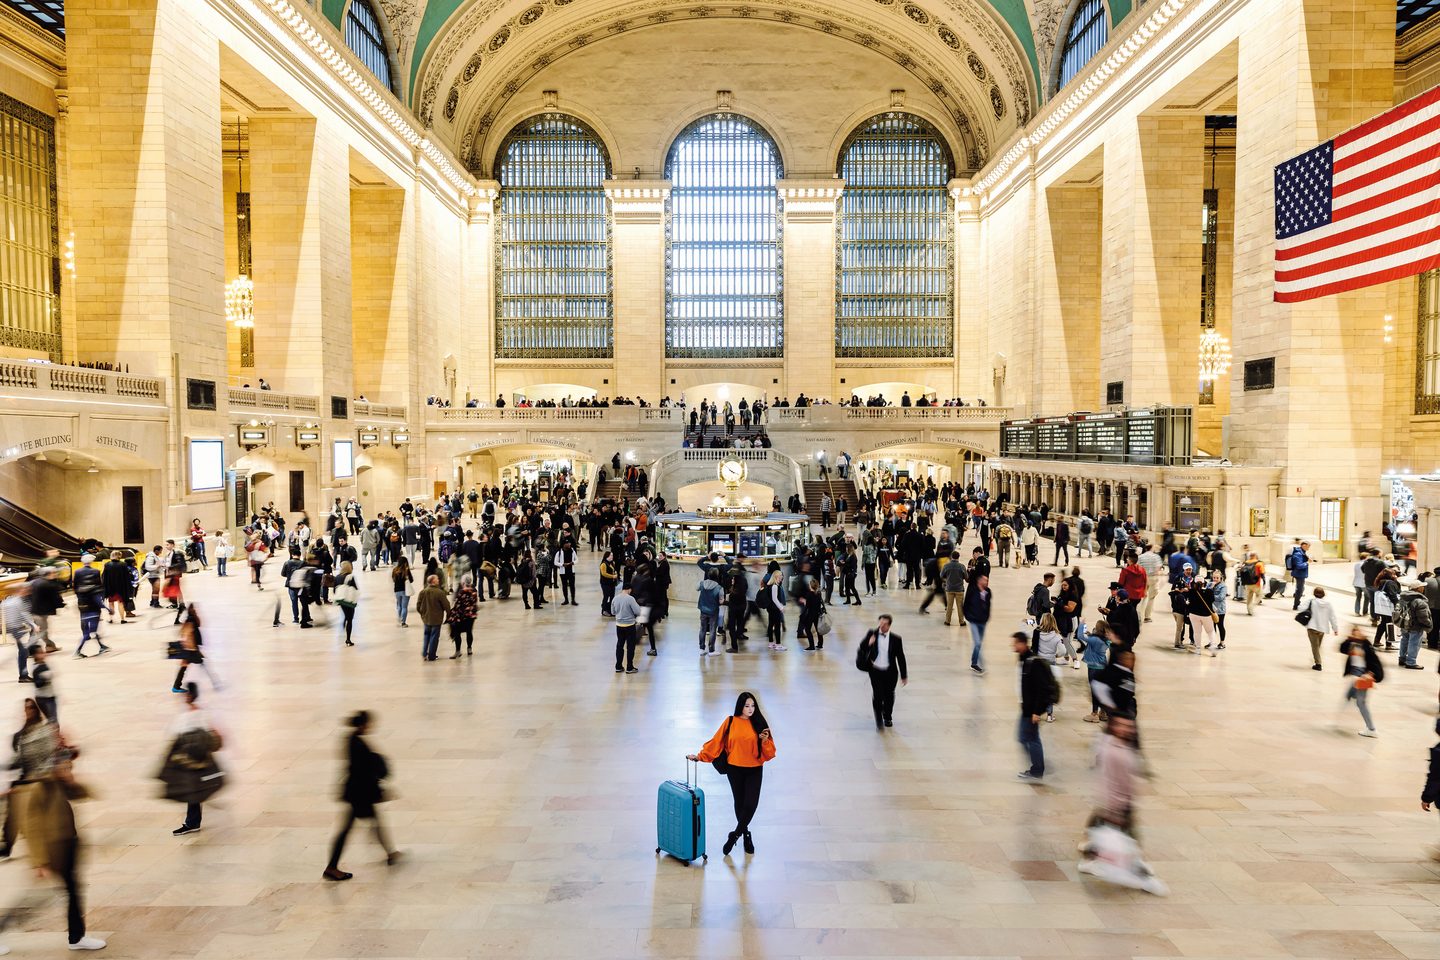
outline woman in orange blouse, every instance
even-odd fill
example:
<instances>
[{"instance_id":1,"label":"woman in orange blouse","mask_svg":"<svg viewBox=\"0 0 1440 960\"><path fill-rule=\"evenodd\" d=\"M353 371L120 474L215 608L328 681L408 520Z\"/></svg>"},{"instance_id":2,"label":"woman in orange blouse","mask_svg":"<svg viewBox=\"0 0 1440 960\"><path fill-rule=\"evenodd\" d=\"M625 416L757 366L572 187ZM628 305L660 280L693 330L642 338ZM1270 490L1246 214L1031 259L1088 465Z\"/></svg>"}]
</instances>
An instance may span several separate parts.
<instances>
[{"instance_id":1,"label":"woman in orange blouse","mask_svg":"<svg viewBox=\"0 0 1440 960\"><path fill-rule=\"evenodd\" d=\"M743 836L745 853L755 853L749 825L757 809L762 784L763 764L775 757L776 750L770 730L754 696L748 692L742 692L738 697L733 715L727 719L698 753L689 755L687 759L710 763L723 754L728 762L727 776L731 786L737 823L735 830L729 833L722 853L728 856L739 838Z\"/></svg>"}]
</instances>

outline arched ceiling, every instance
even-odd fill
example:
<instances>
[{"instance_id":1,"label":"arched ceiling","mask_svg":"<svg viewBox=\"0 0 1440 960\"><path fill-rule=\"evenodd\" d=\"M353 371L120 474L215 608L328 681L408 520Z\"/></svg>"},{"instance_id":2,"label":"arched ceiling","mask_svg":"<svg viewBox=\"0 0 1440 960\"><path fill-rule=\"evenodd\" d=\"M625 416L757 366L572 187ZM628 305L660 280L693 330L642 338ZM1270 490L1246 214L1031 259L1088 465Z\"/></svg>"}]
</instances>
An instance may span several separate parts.
<instances>
[{"instance_id":1,"label":"arched ceiling","mask_svg":"<svg viewBox=\"0 0 1440 960\"><path fill-rule=\"evenodd\" d=\"M568 54L619 35L686 20L745 20L781 23L847 41L889 58L946 106L969 155L961 166L978 167L1037 111L1042 63L1049 60L1053 24L1042 24L1038 51L1031 16L1059 20L1069 0L429 0L420 10L417 0L377 0L387 17L409 76L408 100L422 122L475 170L485 165L475 152L487 140L493 124L509 110L506 103L542 70ZM794 61L797 71L806 69L802 50Z\"/></svg>"}]
</instances>

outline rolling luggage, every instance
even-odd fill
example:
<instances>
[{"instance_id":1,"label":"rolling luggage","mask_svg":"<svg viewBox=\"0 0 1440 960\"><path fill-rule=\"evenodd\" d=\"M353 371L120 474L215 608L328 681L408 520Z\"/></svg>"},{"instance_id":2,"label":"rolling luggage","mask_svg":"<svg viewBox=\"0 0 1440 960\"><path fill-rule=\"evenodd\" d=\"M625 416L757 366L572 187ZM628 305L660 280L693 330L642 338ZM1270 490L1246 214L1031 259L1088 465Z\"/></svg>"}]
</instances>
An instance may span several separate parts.
<instances>
[{"instance_id":1,"label":"rolling luggage","mask_svg":"<svg viewBox=\"0 0 1440 960\"><path fill-rule=\"evenodd\" d=\"M708 856L705 851L705 814L704 791L698 787L698 761L696 765L695 784L690 784L689 765L687 760L685 781L666 780L658 788L657 813L657 855L664 852L688 864L699 858L708 863Z\"/></svg>"}]
</instances>

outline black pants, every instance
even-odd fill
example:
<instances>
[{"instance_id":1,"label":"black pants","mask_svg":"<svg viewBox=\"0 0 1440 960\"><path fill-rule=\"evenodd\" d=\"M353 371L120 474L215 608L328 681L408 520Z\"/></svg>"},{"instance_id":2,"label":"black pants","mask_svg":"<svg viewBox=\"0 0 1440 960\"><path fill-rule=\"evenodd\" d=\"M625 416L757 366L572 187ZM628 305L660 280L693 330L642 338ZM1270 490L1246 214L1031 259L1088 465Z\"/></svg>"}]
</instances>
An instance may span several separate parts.
<instances>
[{"instance_id":1,"label":"black pants","mask_svg":"<svg viewBox=\"0 0 1440 960\"><path fill-rule=\"evenodd\" d=\"M877 724L892 719L896 689L899 678L898 668L892 664L887 670L870 669L869 673L872 689L872 707Z\"/></svg>"},{"instance_id":2,"label":"black pants","mask_svg":"<svg viewBox=\"0 0 1440 960\"><path fill-rule=\"evenodd\" d=\"M616 639L615 656L617 669L634 667L634 660L637 643L637 627L633 625L622 625L616 624Z\"/></svg>"},{"instance_id":3,"label":"black pants","mask_svg":"<svg viewBox=\"0 0 1440 960\"><path fill-rule=\"evenodd\" d=\"M562 599L574 604L576 600L575 596L576 576L573 572L568 572L560 574L560 578L562 593Z\"/></svg>"},{"instance_id":4,"label":"black pants","mask_svg":"<svg viewBox=\"0 0 1440 960\"><path fill-rule=\"evenodd\" d=\"M202 805L199 803L188 803L186 807L186 814L184 822L185 827L193 829L201 827L202 817Z\"/></svg>"},{"instance_id":5,"label":"black pants","mask_svg":"<svg viewBox=\"0 0 1440 960\"><path fill-rule=\"evenodd\" d=\"M378 842L388 855L393 851L377 811L372 807L362 812L352 805L347 813L345 821L333 841L330 860L327 869L336 871L350 830L356 819L372 819Z\"/></svg>"},{"instance_id":6,"label":"black pants","mask_svg":"<svg viewBox=\"0 0 1440 960\"><path fill-rule=\"evenodd\" d=\"M913 560L907 560L905 564L905 582L902 586L914 589L920 589L922 584L921 561L917 559Z\"/></svg>"},{"instance_id":7,"label":"black pants","mask_svg":"<svg viewBox=\"0 0 1440 960\"><path fill-rule=\"evenodd\" d=\"M602 578L600 582L602 589L602 598L601 611L602 615L609 615L612 609L612 605L618 581L614 579L608 579Z\"/></svg>"},{"instance_id":8,"label":"black pants","mask_svg":"<svg viewBox=\"0 0 1440 960\"><path fill-rule=\"evenodd\" d=\"M1068 547L1068 541L1063 542L1057 542L1055 545L1055 556L1054 565L1059 566L1061 554L1063 550L1066 565L1070 565L1070 557Z\"/></svg>"},{"instance_id":9,"label":"black pants","mask_svg":"<svg viewBox=\"0 0 1440 960\"><path fill-rule=\"evenodd\" d=\"M860 596L856 587L856 575L852 573L848 573L843 576L842 583L842 600L851 599L856 603L860 603Z\"/></svg>"},{"instance_id":10,"label":"black pants","mask_svg":"<svg viewBox=\"0 0 1440 960\"><path fill-rule=\"evenodd\" d=\"M748 619L746 607L732 604L728 608L726 620L726 628L730 638L732 649L738 649L739 640L745 635L745 627Z\"/></svg>"},{"instance_id":11,"label":"black pants","mask_svg":"<svg viewBox=\"0 0 1440 960\"><path fill-rule=\"evenodd\" d=\"M870 563L864 565L864 569L867 595L873 595L876 590L876 564Z\"/></svg>"},{"instance_id":12,"label":"black pants","mask_svg":"<svg viewBox=\"0 0 1440 960\"><path fill-rule=\"evenodd\" d=\"M460 653L462 637L465 641L467 653L473 648L473 618L466 618L454 621L450 625L450 631L456 656Z\"/></svg>"},{"instance_id":13,"label":"black pants","mask_svg":"<svg viewBox=\"0 0 1440 960\"><path fill-rule=\"evenodd\" d=\"M354 616L356 607L352 604L346 603L339 604L342 614L345 637L347 643L351 642Z\"/></svg>"},{"instance_id":14,"label":"black pants","mask_svg":"<svg viewBox=\"0 0 1440 960\"><path fill-rule=\"evenodd\" d=\"M1219 637L1219 643L1224 644L1226 640L1225 614L1217 614L1216 624Z\"/></svg>"},{"instance_id":15,"label":"black pants","mask_svg":"<svg viewBox=\"0 0 1440 960\"><path fill-rule=\"evenodd\" d=\"M783 611L775 607L769 607L765 609L768 616L767 633L767 640L772 643L779 644L783 642L785 628Z\"/></svg>"},{"instance_id":16,"label":"black pants","mask_svg":"<svg viewBox=\"0 0 1440 960\"><path fill-rule=\"evenodd\" d=\"M731 764L727 773L732 792L736 822L735 833L746 833L758 807L763 777L763 770L762 766L742 767Z\"/></svg>"}]
</instances>

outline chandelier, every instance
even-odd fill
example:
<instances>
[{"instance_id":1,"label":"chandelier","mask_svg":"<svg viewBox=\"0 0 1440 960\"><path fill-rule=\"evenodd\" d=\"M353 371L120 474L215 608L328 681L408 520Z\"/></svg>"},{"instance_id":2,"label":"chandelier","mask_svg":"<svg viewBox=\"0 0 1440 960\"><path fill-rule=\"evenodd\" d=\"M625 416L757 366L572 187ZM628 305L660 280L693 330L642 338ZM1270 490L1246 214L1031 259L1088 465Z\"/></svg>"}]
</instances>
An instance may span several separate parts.
<instances>
[{"instance_id":1,"label":"chandelier","mask_svg":"<svg viewBox=\"0 0 1440 960\"><path fill-rule=\"evenodd\" d=\"M1224 376L1229 370L1231 363L1231 352L1228 339L1220 335L1214 327L1203 329L1199 343L1199 380L1203 383L1210 383Z\"/></svg>"},{"instance_id":2,"label":"chandelier","mask_svg":"<svg viewBox=\"0 0 1440 960\"><path fill-rule=\"evenodd\" d=\"M225 307L226 321L241 329L254 329L253 309L254 284L247 276L242 274L225 286Z\"/></svg>"}]
</instances>

